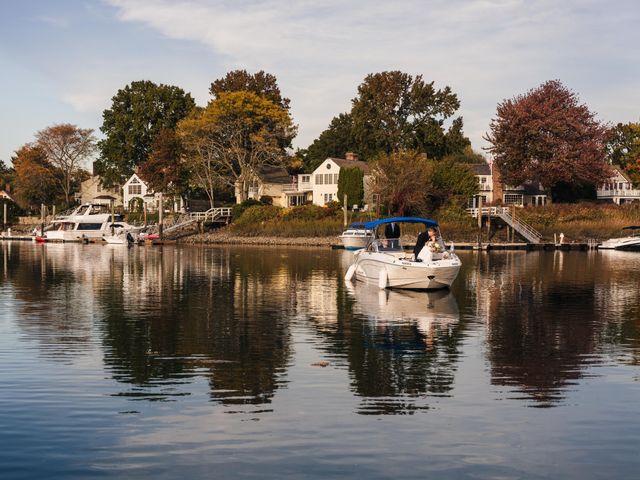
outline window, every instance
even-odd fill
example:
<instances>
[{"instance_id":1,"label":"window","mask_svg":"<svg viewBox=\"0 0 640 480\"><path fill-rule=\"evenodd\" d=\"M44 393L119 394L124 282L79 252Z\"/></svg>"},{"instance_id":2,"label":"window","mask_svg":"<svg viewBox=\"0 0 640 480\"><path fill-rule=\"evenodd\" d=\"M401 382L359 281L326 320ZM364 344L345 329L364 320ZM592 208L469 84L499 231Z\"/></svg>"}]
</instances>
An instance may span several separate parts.
<instances>
[{"instance_id":1,"label":"window","mask_svg":"<svg viewBox=\"0 0 640 480\"><path fill-rule=\"evenodd\" d=\"M302 183L309 183L310 181L310 176L308 175L303 175L302 178Z\"/></svg>"},{"instance_id":2,"label":"window","mask_svg":"<svg viewBox=\"0 0 640 480\"><path fill-rule=\"evenodd\" d=\"M507 205L522 205L523 203L523 196L520 194L504 194L504 204Z\"/></svg>"},{"instance_id":3,"label":"window","mask_svg":"<svg viewBox=\"0 0 640 480\"><path fill-rule=\"evenodd\" d=\"M337 174L334 174L334 180L333 182L334 184L338 184L339 174L335 173Z\"/></svg>"},{"instance_id":4,"label":"window","mask_svg":"<svg viewBox=\"0 0 640 480\"><path fill-rule=\"evenodd\" d=\"M322 174L316 174L315 177L315 181L316 185L322 185L324 182L323 183L324 175Z\"/></svg>"},{"instance_id":5,"label":"window","mask_svg":"<svg viewBox=\"0 0 640 480\"><path fill-rule=\"evenodd\" d=\"M77 230L85 230L83 231L90 230L100 230L103 224L99 223L79 223L77 227Z\"/></svg>"},{"instance_id":6,"label":"window","mask_svg":"<svg viewBox=\"0 0 640 480\"><path fill-rule=\"evenodd\" d=\"M330 194L325 193L324 196L324 202L325 204L331 202L333 198L333 194L329 193Z\"/></svg>"},{"instance_id":7,"label":"window","mask_svg":"<svg viewBox=\"0 0 640 480\"><path fill-rule=\"evenodd\" d=\"M480 183L485 184L487 180L486 177L482 176L484 177L480 177Z\"/></svg>"},{"instance_id":8,"label":"window","mask_svg":"<svg viewBox=\"0 0 640 480\"><path fill-rule=\"evenodd\" d=\"M324 180L325 184L329 185L332 184L332 174L325 174L325 178Z\"/></svg>"},{"instance_id":9,"label":"window","mask_svg":"<svg viewBox=\"0 0 640 480\"><path fill-rule=\"evenodd\" d=\"M128 191L129 195L141 195L141 186L140 184L136 185L131 185L131 183L128 187Z\"/></svg>"}]
</instances>

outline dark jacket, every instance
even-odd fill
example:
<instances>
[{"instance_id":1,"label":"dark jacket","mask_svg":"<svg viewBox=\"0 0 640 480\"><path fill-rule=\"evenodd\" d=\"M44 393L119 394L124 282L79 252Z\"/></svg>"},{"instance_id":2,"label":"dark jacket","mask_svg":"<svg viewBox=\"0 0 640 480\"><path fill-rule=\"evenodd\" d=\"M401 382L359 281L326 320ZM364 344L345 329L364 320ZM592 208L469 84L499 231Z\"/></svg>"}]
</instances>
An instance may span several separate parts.
<instances>
[{"instance_id":1,"label":"dark jacket","mask_svg":"<svg viewBox=\"0 0 640 480\"><path fill-rule=\"evenodd\" d=\"M413 252L415 258L417 259L418 255L429 239L428 231L424 231L420 233L419 234L416 241Z\"/></svg>"},{"instance_id":2,"label":"dark jacket","mask_svg":"<svg viewBox=\"0 0 640 480\"><path fill-rule=\"evenodd\" d=\"M398 224L396 223L390 223L385 225L385 237L388 239L396 239L400 237L400 228Z\"/></svg>"}]
</instances>

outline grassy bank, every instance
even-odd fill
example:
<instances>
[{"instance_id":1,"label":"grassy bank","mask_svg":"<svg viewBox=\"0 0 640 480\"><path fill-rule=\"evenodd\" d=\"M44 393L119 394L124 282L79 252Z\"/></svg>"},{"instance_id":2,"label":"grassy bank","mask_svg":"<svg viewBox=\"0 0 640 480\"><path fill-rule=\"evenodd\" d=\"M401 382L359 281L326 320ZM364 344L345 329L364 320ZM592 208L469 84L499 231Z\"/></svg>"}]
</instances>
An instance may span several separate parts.
<instances>
[{"instance_id":1,"label":"grassy bank","mask_svg":"<svg viewBox=\"0 0 640 480\"><path fill-rule=\"evenodd\" d=\"M337 206L327 207L308 206L286 209L270 206L251 206L242 212L230 226L217 231L192 237L190 241L197 243L237 243L315 245L328 245L338 243L337 236L344 230L342 213ZM566 242L584 242L589 239L603 240L618 235L622 227L630 225L640 225L640 205L625 205L621 206L589 203L575 204L559 204L540 207L528 207L517 210L517 217L526 222L542 233L544 241L553 241L554 234L564 233ZM473 242L477 240L477 222L460 209L452 208L424 215L438 220L445 239L454 242ZM413 241L422 227L418 225L404 225L403 236L407 242ZM349 222L369 220L373 218L370 214L349 214ZM490 241L495 242L506 241L506 228L495 232ZM487 241L485 228L482 241Z\"/></svg>"}]
</instances>

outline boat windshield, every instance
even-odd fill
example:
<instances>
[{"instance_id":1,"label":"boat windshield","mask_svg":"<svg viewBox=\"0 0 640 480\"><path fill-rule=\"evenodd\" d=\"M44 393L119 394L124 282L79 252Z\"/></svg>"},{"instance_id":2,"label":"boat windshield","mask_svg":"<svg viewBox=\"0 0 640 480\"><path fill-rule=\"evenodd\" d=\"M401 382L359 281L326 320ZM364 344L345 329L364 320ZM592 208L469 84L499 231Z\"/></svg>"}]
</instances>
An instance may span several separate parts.
<instances>
[{"instance_id":1,"label":"boat windshield","mask_svg":"<svg viewBox=\"0 0 640 480\"><path fill-rule=\"evenodd\" d=\"M404 252L400 239L375 239L368 246L367 250L381 252Z\"/></svg>"}]
</instances>

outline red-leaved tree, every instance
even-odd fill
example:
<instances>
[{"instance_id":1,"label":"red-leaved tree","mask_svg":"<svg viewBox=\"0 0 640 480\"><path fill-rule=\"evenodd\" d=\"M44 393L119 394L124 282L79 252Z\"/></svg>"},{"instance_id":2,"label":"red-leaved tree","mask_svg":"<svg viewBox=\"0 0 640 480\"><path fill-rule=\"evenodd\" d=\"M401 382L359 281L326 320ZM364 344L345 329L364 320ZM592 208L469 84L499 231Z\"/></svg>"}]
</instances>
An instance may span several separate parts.
<instances>
[{"instance_id":1,"label":"red-leaved tree","mask_svg":"<svg viewBox=\"0 0 640 480\"><path fill-rule=\"evenodd\" d=\"M487 150L493 154L495 163L507 184L518 185L526 181L537 181L549 189L559 184L569 185L600 184L611 176L611 171L606 159L607 126L600 123L586 105L580 104L577 95L566 87L558 80L550 80L525 94L501 102L497 108L497 114L490 124L490 132L483 137L492 145Z\"/></svg>"}]
</instances>

